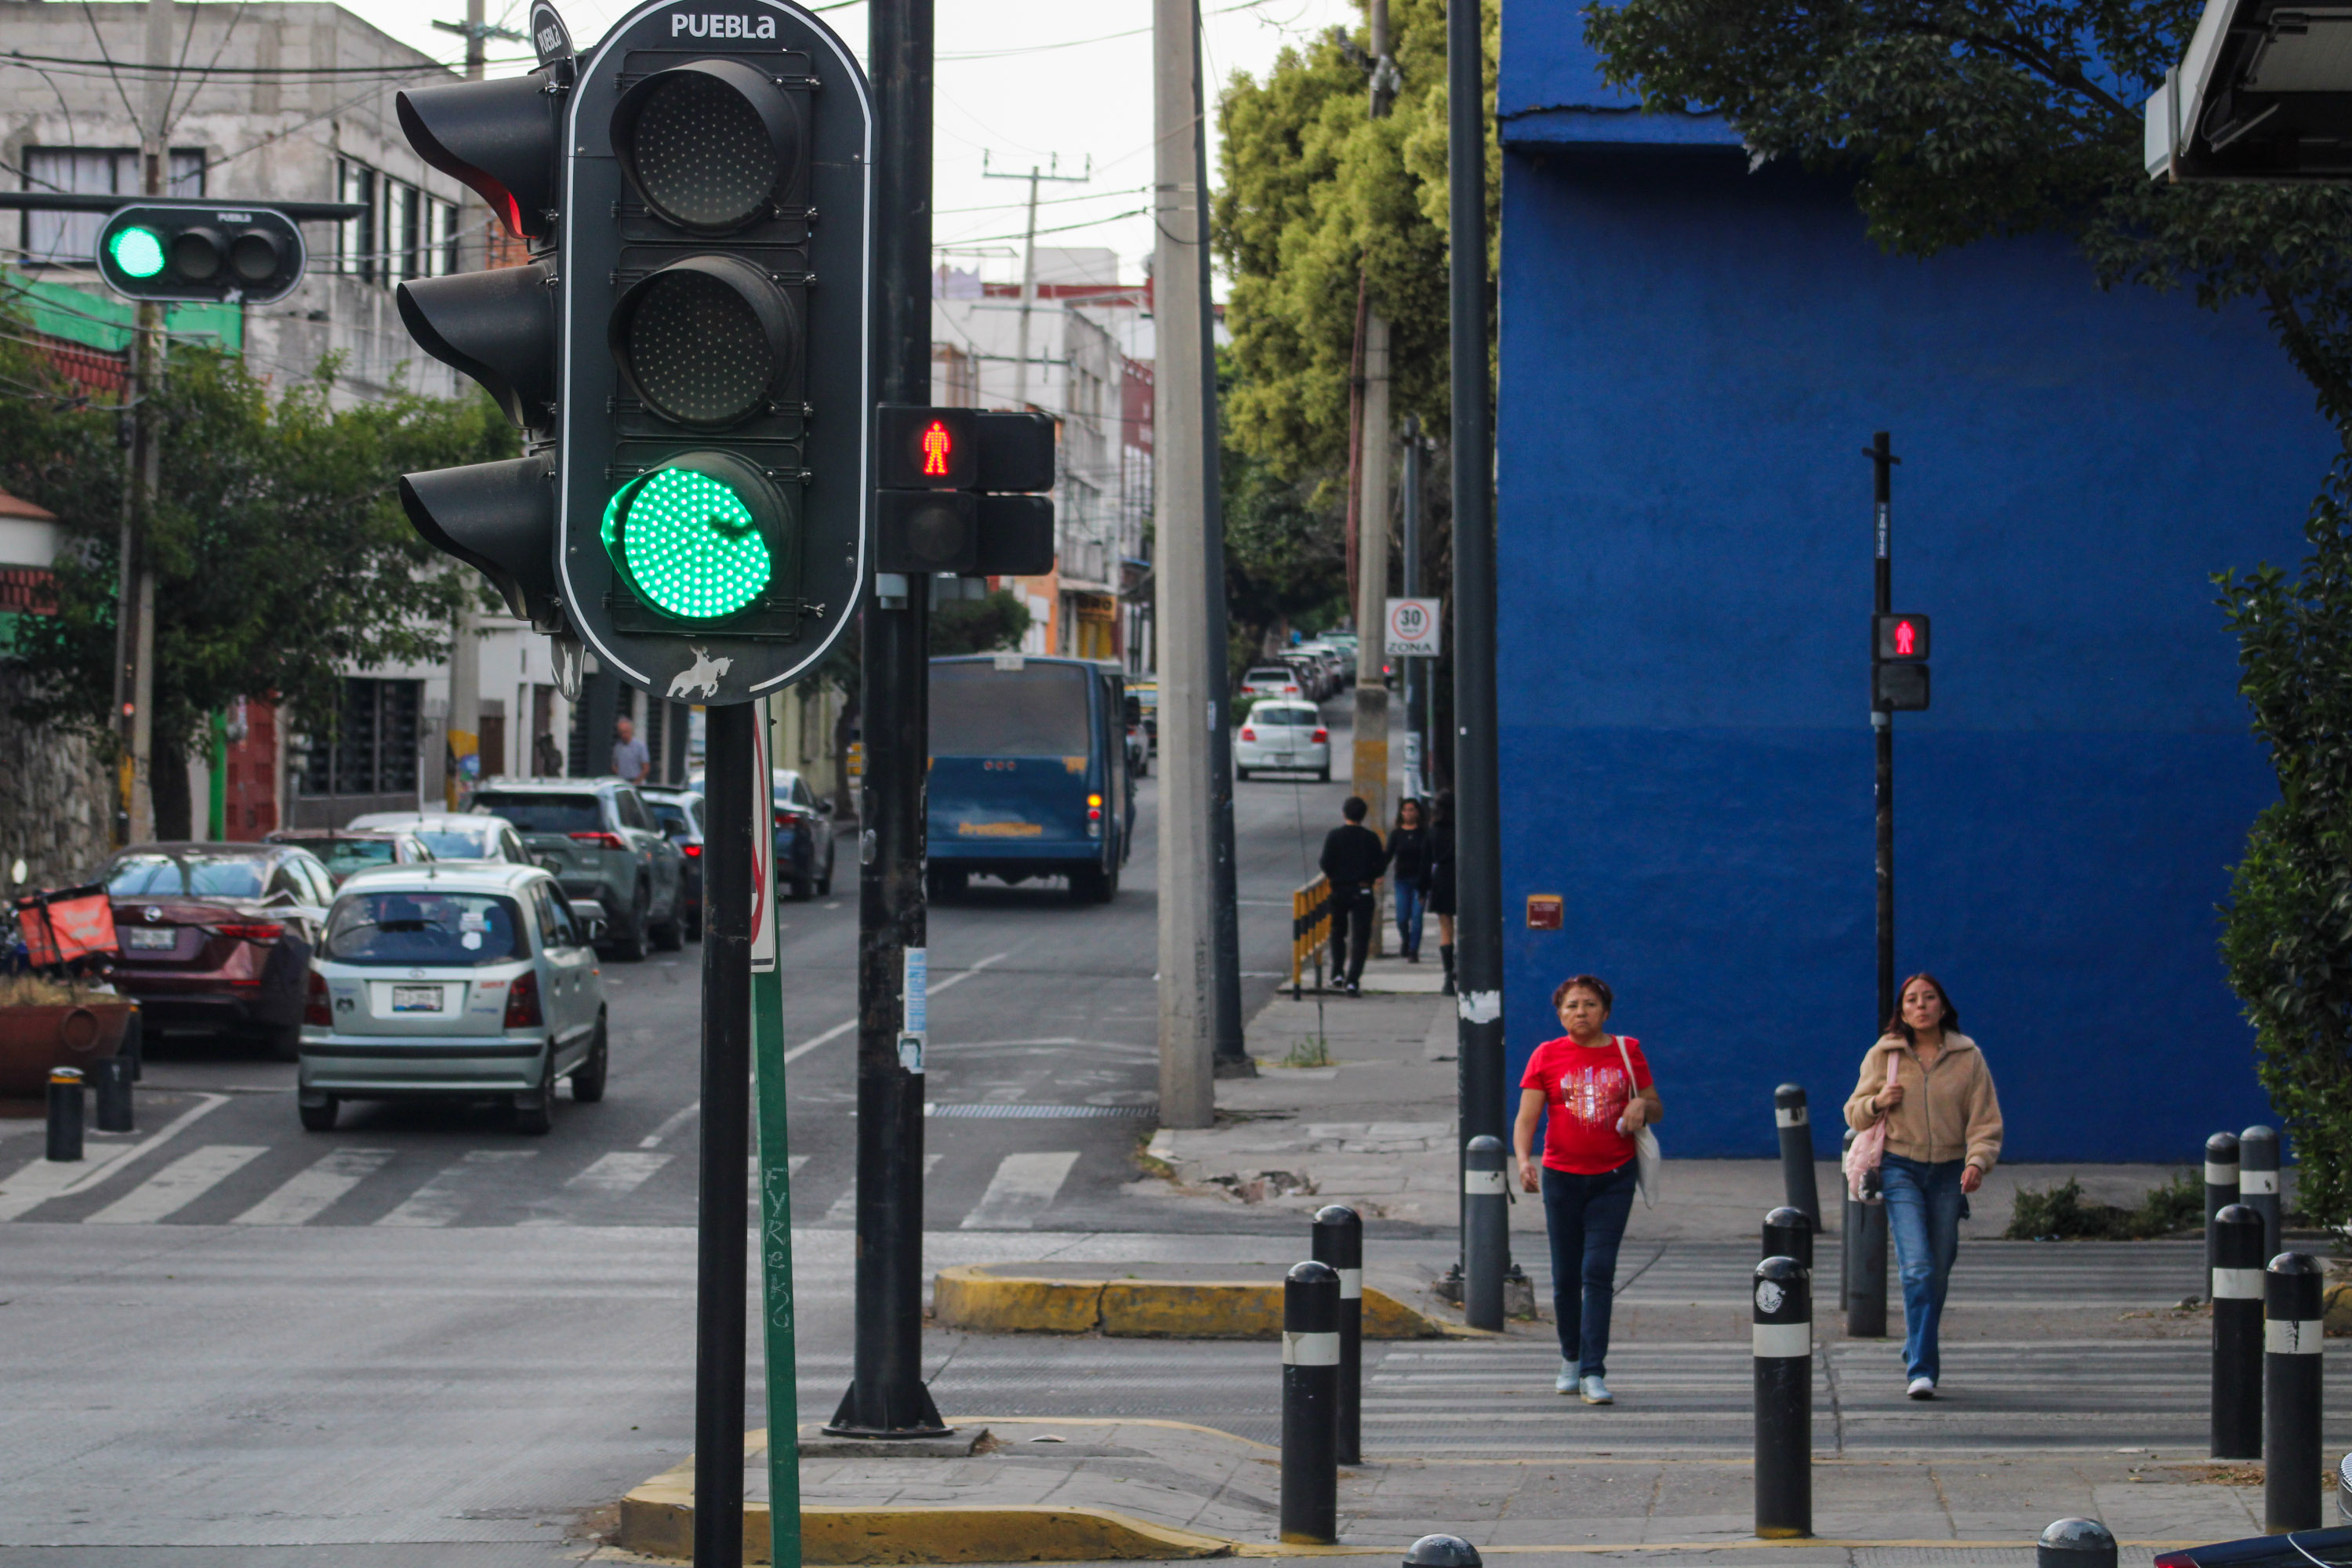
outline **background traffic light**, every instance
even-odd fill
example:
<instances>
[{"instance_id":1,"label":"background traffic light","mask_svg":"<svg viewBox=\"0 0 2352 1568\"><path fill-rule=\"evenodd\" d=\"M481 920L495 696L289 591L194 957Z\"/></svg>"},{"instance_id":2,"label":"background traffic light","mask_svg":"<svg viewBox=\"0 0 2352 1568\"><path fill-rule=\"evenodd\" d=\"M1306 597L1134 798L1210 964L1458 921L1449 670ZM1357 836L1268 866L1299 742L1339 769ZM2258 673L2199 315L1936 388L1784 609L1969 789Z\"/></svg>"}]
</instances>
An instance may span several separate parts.
<instances>
[{"instance_id":1,"label":"background traffic light","mask_svg":"<svg viewBox=\"0 0 2352 1568\"><path fill-rule=\"evenodd\" d=\"M877 571L909 575L1041 575L1054 570L1053 510L1049 499L1022 492L1049 489L1055 481L1055 425L1046 414L987 414L975 409L887 405L877 408Z\"/></svg>"},{"instance_id":2,"label":"background traffic light","mask_svg":"<svg viewBox=\"0 0 2352 1568\"><path fill-rule=\"evenodd\" d=\"M1929 705L1930 679L1927 662L1930 646L1930 621L1927 616L1888 614L1873 616L1873 707L1889 711L1926 710Z\"/></svg>"},{"instance_id":3,"label":"background traffic light","mask_svg":"<svg viewBox=\"0 0 2352 1568\"><path fill-rule=\"evenodd\" d=\"M176 301L208 300L266 304L285 297L302 280L308 253L299 226L283 212L266 206L210 205L174 202L127 205L113 213L101 226L96 247L99 269L104 281L118 293L133 300Z\"/></svg>"}]
</instances>

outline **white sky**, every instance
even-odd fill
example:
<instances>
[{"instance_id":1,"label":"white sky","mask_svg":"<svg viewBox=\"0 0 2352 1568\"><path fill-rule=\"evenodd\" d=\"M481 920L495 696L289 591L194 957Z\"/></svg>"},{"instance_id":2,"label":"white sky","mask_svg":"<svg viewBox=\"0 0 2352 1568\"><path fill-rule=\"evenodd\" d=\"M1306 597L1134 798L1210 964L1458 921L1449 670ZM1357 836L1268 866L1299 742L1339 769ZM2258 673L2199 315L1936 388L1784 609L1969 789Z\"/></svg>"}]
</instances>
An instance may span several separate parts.
<instances>
[{"instance_id":1,"label":"white sky","mask_svg":"<svg viewBox=\"0 0 2352 1568\"><path fill-rule=\"evenodd\" d=\"M934 163L934 245L971 253L947 258L992 279L1017 279L1026 181L984 177L983 169L1018 174L1058 158L1061 174L1093 173L1086 184L1040 184L1039 224L1041 246L1108 246L1119 253L1121 279L1139 280L1153 242L1147 192L1151 179L1150 0L946 0L938 5ZM1209 95L1236 68L1262 76L1286 42L1301 43L1331 25L1355 26L1360 16L1354 0L1203 0ZM462 58L461 40L429 26L434 19L463 20L465 0L341 0L372 24L440 59ZM566 21L583 53L630 7L629 0L558 0ZM823 15L863 58L867 13L861 0ZM488 0L489 20L521 30L529 0ZM491 60L520 58L523 47L491 40ZM1217 160L1212 119L1211 168ZM493 66L494 74L527 68Z\"/></svg>"}]
</instances>

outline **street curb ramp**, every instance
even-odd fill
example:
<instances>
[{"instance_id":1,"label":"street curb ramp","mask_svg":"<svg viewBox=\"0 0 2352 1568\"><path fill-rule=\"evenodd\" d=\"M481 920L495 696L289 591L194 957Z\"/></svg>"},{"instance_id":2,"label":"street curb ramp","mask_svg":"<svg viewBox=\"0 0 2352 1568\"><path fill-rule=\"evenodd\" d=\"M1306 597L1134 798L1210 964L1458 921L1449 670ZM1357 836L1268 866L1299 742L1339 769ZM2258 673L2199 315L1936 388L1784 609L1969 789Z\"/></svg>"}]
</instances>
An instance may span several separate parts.
<instances>
[{"instance_id":1,"label":"street curb ramp","mask_svg":"<svg viewBox=\"0 0 2352 1568\"><path fill-rule=\"evenodd\" d=\"M1082 1279L996 1272L1034 1265L960 1266L942 1269L934 1277L934 1316L939 1326L989 1332L1102 1333L1110 1337L1278 1340L1282 1331L1283 1286L1279 1280ZM1424 1314L1369 1284L1362 1289L1363 1337L1384 1340L1442 1338L1458 1333L1456 1327Z\"/></svg>"}]
</instances>

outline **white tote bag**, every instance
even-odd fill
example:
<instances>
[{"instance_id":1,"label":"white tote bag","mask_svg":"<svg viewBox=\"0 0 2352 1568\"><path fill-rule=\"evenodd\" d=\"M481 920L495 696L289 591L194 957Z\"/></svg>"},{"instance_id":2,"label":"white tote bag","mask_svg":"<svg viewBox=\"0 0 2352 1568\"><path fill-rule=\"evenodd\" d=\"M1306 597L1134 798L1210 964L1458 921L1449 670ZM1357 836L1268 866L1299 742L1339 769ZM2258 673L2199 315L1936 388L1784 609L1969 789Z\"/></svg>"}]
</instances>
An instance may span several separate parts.
<instances>
[{"instance_id":1,"label":"white tote bag","mask_svg":"<svg viewBox=\"0 0 2352 1568\"><path fill-rule=\"evenodd\" d=\"M1637 1183L1646 1206L1654 1206L1658 1195L1661 1175L1662 1154L1659 1143L1652 1128L1646 1122L1633 1133L1636 1148ZM1619 1048L1626 1077L1630 1100L1639 1093L1629 1054L1621 1037L1613 1037Z\"/></svg>"}]
</instances>

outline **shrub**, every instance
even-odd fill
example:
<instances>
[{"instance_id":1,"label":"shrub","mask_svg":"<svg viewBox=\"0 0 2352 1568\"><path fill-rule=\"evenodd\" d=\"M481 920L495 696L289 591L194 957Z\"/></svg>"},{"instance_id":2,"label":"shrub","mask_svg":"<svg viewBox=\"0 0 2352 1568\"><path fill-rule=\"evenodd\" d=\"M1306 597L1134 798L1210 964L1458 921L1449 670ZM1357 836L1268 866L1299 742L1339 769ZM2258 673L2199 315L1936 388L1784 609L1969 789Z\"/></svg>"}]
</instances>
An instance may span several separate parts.
<instances>
[{"instance_id":1,"label":"shrub","mask_svg":"<svg viewBox=\"0 0 2352 1568\"><path fill-rule=\"evenodd\" d=\"M2078 1179L2073 1178L2044 1190L2020 1189L2004 1238L2021 1240L2062 1239L2143 1239L2168 1235L2202 1224L2204 1200L2200 1174L2185 1171L2149 1191L2136 1209L2084 1199Z\"/></svg>"}]
</instances>

